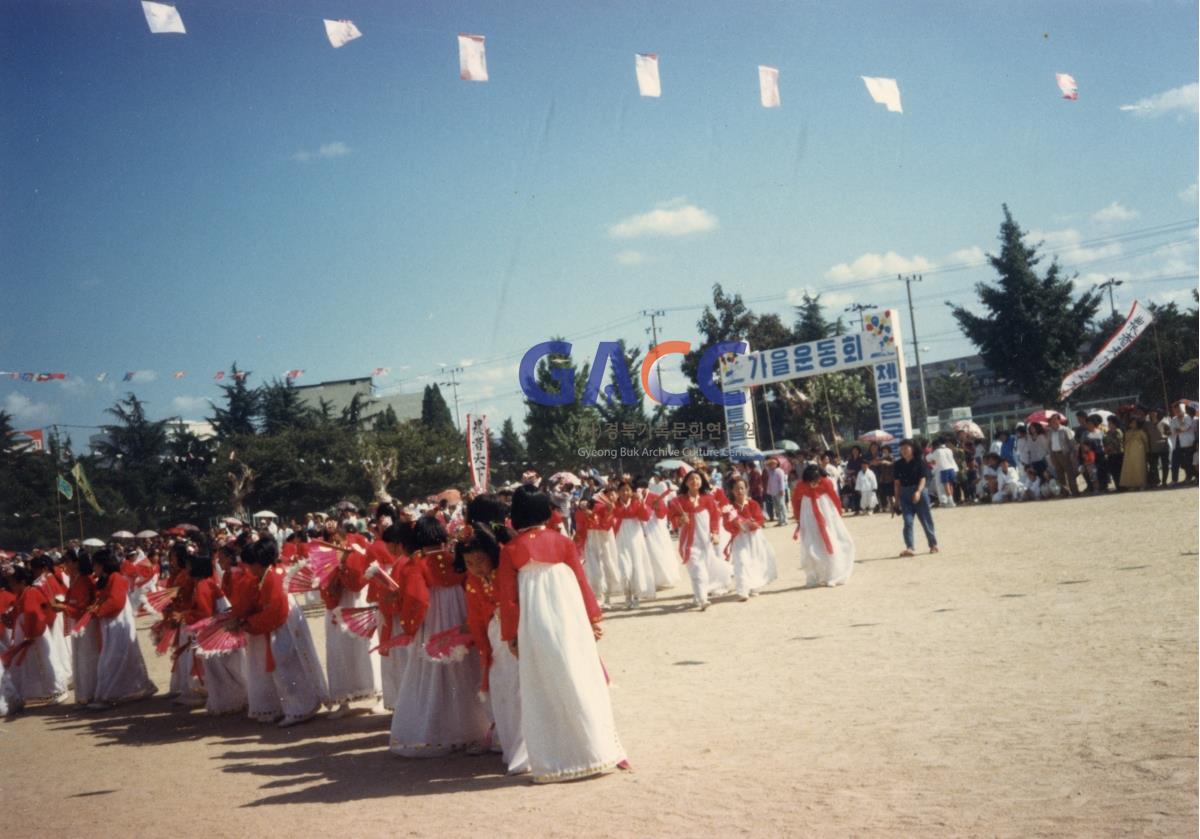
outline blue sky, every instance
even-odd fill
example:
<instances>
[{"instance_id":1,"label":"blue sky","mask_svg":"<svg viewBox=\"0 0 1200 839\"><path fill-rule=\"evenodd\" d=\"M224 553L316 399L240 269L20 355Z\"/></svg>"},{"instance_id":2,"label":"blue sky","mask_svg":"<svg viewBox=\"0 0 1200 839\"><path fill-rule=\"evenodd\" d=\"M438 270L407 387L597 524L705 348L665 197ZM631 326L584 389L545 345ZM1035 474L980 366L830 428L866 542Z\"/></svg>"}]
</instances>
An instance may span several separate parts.
<instances>
[{"instance_id":1,"label":"blue sky","mask_svg":"<svg viewBox=\"0 0 1200 839\"><path fill-rule=\"evenodd\" d=\"M67 371L64 383L0 382L0 402L22 428L51 424L96 425L124 390L123 372L144 371L132 388L157 416L203 417L217 391L211 375L234 360L261 379L303 367L302 384L392 368L380 385L420 390L442 364L467 363L460 392L464 410L523 416L515 366L525 348L554 334L578 337L578 356L589 357L597 340L622 338L646 346L644 308L665 308L659 338L696 340L695 322L714 282L742 293L756 311L784 314L802 289L822 292L833 313L853 301L903 307L898 272L925 272L914 294L925 359L968 353L942 301L967 302L989 270L975 266L994 245L1003 202L1087 285L1113 275L1124 280L1116 301L1182 299L1197 282L1197 11L1194 3L541 3L179 0L187 35L151 35L135 0L11 0L0 31L0 195L0 269L9 305L0 321L0 370ZM486 35L489 83L459 81L456 36L460 31ZM639 98L634 77L635 52L660 54L663 97ZM859 76L896 77L903 97L903 115L871 103ZM757 64L779 67L782 108L766 110L758 102ZM322 17L353 19L365 36L335 51L324 38ZM1053 79L1060 70L1076 76L1080 100L1061 100Z\"/></svg>"}]
</instances>

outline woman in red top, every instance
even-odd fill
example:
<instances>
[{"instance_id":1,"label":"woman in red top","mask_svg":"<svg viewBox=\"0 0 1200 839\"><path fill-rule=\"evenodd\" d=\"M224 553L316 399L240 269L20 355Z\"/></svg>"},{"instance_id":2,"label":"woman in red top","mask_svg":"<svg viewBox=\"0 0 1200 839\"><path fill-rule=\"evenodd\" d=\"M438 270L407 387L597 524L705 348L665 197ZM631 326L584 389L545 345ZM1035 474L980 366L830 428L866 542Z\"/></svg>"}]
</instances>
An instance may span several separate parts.
<instances>
[{"instance_id":1,"label":"woman in red top","mask_svg":"<svg viewBox=\"0 0 1200 839\"><path fill-rule=\"evenodd\" d=\"M264 537L242 549L241 562L258 585L255 602L239 624L249 635L247 650L247 671L248 716L263 723L280 720L279 727L288 727L311 719L329 699L325 678L304 615L285 591L283 568L277 568L278 548L273 538Z\"/></svg>"},{"instance_id":2,"label":"woman in red top","mask_svg":"<svg viewBox=\"0 0 1200 839\"><path fill-rule=\"evenodd\" d=\"M98 595L93 573L93 559L85 553L69 549L65 555L65 562L70 578L70 583L65 601L52 605L65 616L71 629L69 633L74 639L72 646L74 689L76 703L87 705L94 698L97 679L97 670L101 649L101 635L99 625L90 609Z\"/></svg>"},{"instance_id":3,"label":"woman in red top","mask_svg":"<svg viewBox=\"0 0 1200 839\"><path fill-rule=\"evenodd\" d=\"M400 586L396 591L382 582L380 575L372 573L370 565L364 575L369 577L367 600L378 607L382 704L385 710L393 712L407 654L404 650L393 645L393 640L413 635L423 620L429 601L428 588L419 568L411 566L404 545L412 540L408 536L413 526L409 521L389 524L383 531L379 540L371 544L367 557Z\"/></svg>"},{"instance_id":4,"label":"woman in red top","mask_svg":"<svg viewBox=\"0 0 1200 839\"><path fill-rule=\"evenodd\" d=\"M642 599L654 599L656 595L655 579L643 526L650 518L650 512L634 492L631 480L622 480L618 485L617 502L612 511L617 546L618 562L627 608L636 608Z\"/></svg>"},{"instance_id":5,"label":"woman in red top","mask_svg":"<svg viewBox=\"0 0 1200 839\"><path fill-rule=\"evenodd\" d=\"M216 715L240 712L247 707L245 667L245 651L241 649L227 652L220 655L206 655L197 648L196 653L202 663L204 684L207 692L204 704L207 714ZM190 606L183 616L184 622L190 626L218 614L229 614L229 603L214 576L211 558L206 556L192 556L189 560L188 573L194 584Z\"/></svg>"},{"instance_id":6,"label":"woman in red top","mask_svg":"<svg viewBox=\"0 0 1200 839\"><path fill-rule=\"evenodd\" d=\"M47 628L47 615L50 611L49 602L45 593L33 584L32 572L19 566L12 571L9 579L16 602L12 608L13 632L13 644L5 653L5 665L16 695L10 705L10 710L20 710L26 701L46 699L59 703L67 701L68 675L64 670L56 669Z\"/></svg>"},{"instance_id":7,"label":"woman in red top","mask_svg":"<svg viewBox=\"0 0 1200 839\"><path fill-rule=\"evenodd\" d=\"M87 707L91 709L103 709L124 701L144 698L153 695L156 689L148 677L143 657L137 640L135 619L131 603L128 598L129 581L121 572L121 560L108 550L100 550L92 557L98 568L97 588L98 592L96 603L90 608L99 624L101 636L101 650L97 668L97 680L94 699Z\"/></svg>"},{"instance_id":8,"label":"woman in red top","mask_svg":"<svg viewBox=\"0 0 1200 839\"><path fill-rule=\"evenodd\" d=\"M701 471L693 470L683 479L681 492L669 506L673 526L679 530L679 554L687 568L692 585L695 604L703 611L707 608L710 594L728 591L731 574L729 565L717 551L721 515L716 502L710 494L707 479Z\"/></svg>"},{"instance_id":9,"label":"woman in red top","mask_svg":"<svg viewBox=\"0 0 1200 839\"><path fill-rule=\"evenodd\" d=\"M196 582L188 572L189 559L193 555L194 547L189 541L179 540L171 546L168 556L170 573L168 586L179 590L170 604L164 611L163 620L166 624L177 628L174 647L171 651L172 665L168 696L174 699L175 704L190 706L201 706L206 702L202 690L202 663L195 655L193 635L188 627L185 616L191 608Z\"/></svg>"},{"instance_id":10,"label":"woman in red top","mask_svg":"<svg viewBox=\"0 0 1200 839\"><path fill-rule=\"evenodd\" d=\"M731 488L732 499L729 509L723 518L723 526L730 536L729 550L732 562L736 590L740 600L745 601L775 579L777 575L774 552L761 531L766 519L758 503L749 497L747 479L739 476L732 479Z\"/></svg>"},{"instance_id":11,"label":"woman in red top","mask_svg":"<svg viewBox=\"0 0 1200 839\"><path fill-rule=\"evenodd\" d=\"M519 661L522 724L534 782L543 783L569 780L609 772L626 760L616 732L608 686L594 641L600 637L601 612L586 580L573 543L563 535L545 526L551 511L550 499L531 486L523 486L514 494L511 520L518 533L502 547L495 585L501 619L501 636Z\"/></svg>"},{"instance_id":12,"label":"woman in red top","mask_svg":"<svg viewBox=\"0 0 1200 839\"><path fill-rule=\"evenodd\" d=\"M616 502L616 487L608 486L583 503L588 515L587 541L581 554L589 584L598 603L603 596L604 607L609 607L612 595L621 592L622 588L612 510Z\"/></svg>"},{"instance_id":13,"label":"woman in red top","mask_svg":"<svg viewBox=\"0 0 1200 839\"><path fill-rule=\"evenodd\" d=\"M369 640L346 631L339 624L339 610L343 608L361 608L367 605L367 579L364 575L368 564L366 541L357 533L335 531L331 541L339 550L339 568L321 589L320 594L325 607L325 657L330 695L337 708L331 712L330 718L338 718L348 714L352 700L377 699L381 694L380 655L371 652L372 645Z\"/></svg>"}]
</instances>

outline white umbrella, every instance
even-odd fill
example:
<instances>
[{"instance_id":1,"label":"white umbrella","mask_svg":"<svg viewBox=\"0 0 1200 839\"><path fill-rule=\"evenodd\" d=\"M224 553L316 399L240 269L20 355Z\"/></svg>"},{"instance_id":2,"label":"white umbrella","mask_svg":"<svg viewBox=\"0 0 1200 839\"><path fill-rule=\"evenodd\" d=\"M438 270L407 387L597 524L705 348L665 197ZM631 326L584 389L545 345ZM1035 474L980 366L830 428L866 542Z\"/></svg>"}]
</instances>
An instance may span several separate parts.
<instances>
[{"instance_id":1,"label":"white umbrella","mask_svg":"<svg viewBox=\"0 0 1200 839\"><path fill-rule=\"evenodd\" d=\"M665 459L656 463L653 467L657 470L666 471L673 471L688 465L683 461L679 459Z\"/></svg>"},{"instance_id":2,"label":"white umbrella","mask_svg":"<svg viewBox=\"0 0 1200 839\"><path fill-rule=\"evenodd\" d=\"M229 524L242 525L244 522L239 518L232 516L228 516L221 519L222 523Z\"/></svg>"},{"instance_id":3,"label":"white umbrella","mask_svg":"<svg viewBox=\"0 0 1200 839\"><path fill-rule=\"evenodd\" d=\"M121 530L112 534L112 538L117 539L131 539L135 538L133 533L125 530Z\"/></svg>"},{"instance_id":4,"label":"white umbrella","mask_svg":"<svg viewBox=\"0 0 1200 839\"><path fill-rule=\"evenodd\" d=\"M800 446L793 441L784 439L777 442L778 447L784 451L800 451Z\"/></svg>"},{"instance_id":5,"label":"white umbrella","mask_svg":"<svg viewBox=\"0 0 1200 839\"><path fill-rule=\"evenodd\" d=\"M158 535L156 531L152 530L144 530L136 533L136 538L143 539L154 538Z\"/></svg>"},{"instance_id":6,"label":"white umbrella","mask_svg":"<svg viewBox=\"0 0 1200 839\"><path fill-rule=\"evenodd\" d=\"M274 513L268 510L264 510L254 514L253 518L257 519L264 518L274 519L279 517Z\"/></svg>"},{"instance_id":7,"label":"white umbrella","mask_svg":"<svg viewBox=\"0 0 1200 839\"><path fill-rule=\"evenodd\" d=\"M985 435L977 424L971 420L964 419L954 423L953 427L956 432L963 432L976 439L983 439Z\"/></svg>"},{"instance_id":8,"label":"white umbrella","mask_svg":"<svg viewBox=\"0 0 1200 839\"><path fill-rule=\"evenodd\" d=\"M86 547L96 547L101 548L105 546L105 543L101 540L93 537L83 540L82 545Z\"/></svg>"},{"instance_id":9,"label":"white umbrella","mask_svg":"<svg viewBox=\"0 0 1200 839\"><path fill-rule=\"evenodd\" d=\"M880 429L876 429L859 436L859 441L869 443L873 442L880 443L892 442L896 438L890 433Z\"/></svg>"}]
</instances>

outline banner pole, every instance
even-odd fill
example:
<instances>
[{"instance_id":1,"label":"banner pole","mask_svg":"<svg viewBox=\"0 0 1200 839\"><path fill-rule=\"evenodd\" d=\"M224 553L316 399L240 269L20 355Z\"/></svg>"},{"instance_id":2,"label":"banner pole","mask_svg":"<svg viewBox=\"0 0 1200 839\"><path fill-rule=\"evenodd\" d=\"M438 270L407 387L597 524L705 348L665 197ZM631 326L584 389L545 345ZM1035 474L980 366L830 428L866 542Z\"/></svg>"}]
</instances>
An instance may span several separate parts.
<instances>
[{"instance_id":1,"label":"banner pole","mask_svg":"<svg viewBox=\"0 0 1200 839\"><path fill-rule=\"evenodd\" d=\"M60 549L65 549L65 536L64 525L61 507L61 493L58 487L58 474L56 469L55 478L54 493L56 500L56 510L57 514L60 538Z\"/></svg>"},{"instance_id":2,"label":"banner pole","mask_svg":"<svg viewBox=\"0 0 1200 839\"><path fill-rule=\"evenodd\" d=\"M1164 399L1163 406L1165 412L1162 416L1169 416L1169 399L1159 341L1157 331L1157 319L1151 322L1157 359Z\"/></svg>"}]
</instances>

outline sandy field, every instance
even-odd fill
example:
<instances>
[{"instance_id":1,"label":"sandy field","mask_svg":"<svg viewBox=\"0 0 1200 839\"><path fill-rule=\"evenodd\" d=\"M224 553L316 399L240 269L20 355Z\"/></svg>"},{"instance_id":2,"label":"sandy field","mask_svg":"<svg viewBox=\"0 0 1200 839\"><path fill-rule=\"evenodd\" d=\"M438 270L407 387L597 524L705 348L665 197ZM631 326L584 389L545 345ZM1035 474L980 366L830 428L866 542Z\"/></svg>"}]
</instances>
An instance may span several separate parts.
<instances>
[{"instance_id":1,"label":"sandy field","mask_svg":"<svg viewBox=\"0 0 1200 839\"><path fill-rule=\"evenodd\" d=\"M362 713L283 730L237 718L210 718L158 698L102 714L43 706L0 724L0 803L4 836L525 836L794 835L817 836L1020 836L1197 835L1197 492L1185 490L934 512L943 553L901 560L900 520L881 516L849 520L860 558L848 586L805 591L790 528L767 530L779 558L781 580L748 604L725 599L700 615L682 586L636 611L610 614L601 649L611 675L618 726L635 771L548 788L504 776L491 756L418 761L395 758L386 751L389 718ZM154 681L166 686L168 663L153 655L143 628L143 644Z\"/></svg>"}]
</instances>

